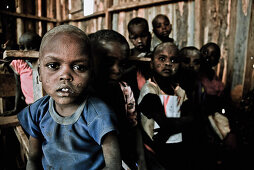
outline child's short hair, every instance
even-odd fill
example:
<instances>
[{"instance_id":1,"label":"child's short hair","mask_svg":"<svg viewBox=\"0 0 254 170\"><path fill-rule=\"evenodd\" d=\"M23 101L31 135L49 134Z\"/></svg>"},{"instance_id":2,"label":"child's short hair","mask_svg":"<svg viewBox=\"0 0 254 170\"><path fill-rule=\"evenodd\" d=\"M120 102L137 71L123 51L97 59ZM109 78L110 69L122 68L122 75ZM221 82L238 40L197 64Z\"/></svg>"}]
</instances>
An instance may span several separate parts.
<instances>
[{"instance_id":1,"label":"child's short hair","mask_svg":"<svg viewBox=\"0 0 254 170\"><path fill-rule=\"evenodd\" d=\"M24 50L22 49L26 47L23 46L25 46L30 49L35 50L39 50L42 38L37 34L38 33L28 31L28 32L23 33L19 38L19 45L21 50Z\"/></svg>"},{"instance_id":2,"label":"child's short hair","mask_svg":"<svg viewBox=\"0 0 254 170\"><path fill-rule=\"evenodd\" d=\"M155 54L156 56L156 53L161 51L163 50L165 46L170 46L175 53L176 54L175 58L176 56L178 59L179 50L177 46L176 47L175 43L171 42L163 42L159 44L154 48L154 49L152 53L151 58L153 61Z\"/></svg>"},{"instance_id":3,"label":"child's short hair","mask_svg":"<svg viewBox=\"0 0 254 170\"><path fill-rule=\"evenodd\" d=\"M129 46L127 41L124 36L117 32L113 30L103 29L98 31L94 33L92 33L94 34L90 36L92 42L99 42L104 41L108 42L109 41L118 42L124 45Z\"/></svg>"},{"instance_id":4,"label":"child's short hair","mask_svg":"<svg viewBox=\"0 0 254 170\"><path fill-rule=\"evenodd\" d=\"M155 28L157 23L157 19L161 17L162 17L169 22L170 22L169 18L165 15L163 14L159 14L157 15L156 15L152 21L152 25L154 29Z\"/></svg>"},{"instance_id":5,"label":"child's short hair","mask_svg":"<svg viewBox=\"0 0 254 170\"><path fill-rule=\"evenodd\" d=\"M92 49L93 53L97 53L101 55L104 55L100 53L102 53L105 51L102 48L102 47L101 43L108 42L117 42L121 44L126 47L126 53L129 57L129 54L130 50L129 45L125 37L119 33L113 30L103 29L93 33L90 37L90 38L92 45Z\"/></svg>"},{"instance_id":6,"label":"child's short hair","mask_svg":"<svg viewBox=\"0 0 254 170\"><path fill-rule=\"evenodd\" d=\"M42 40L41 43L39 52L41 53L41 52L49 41L56 35L60 33L65 33L70 35L74 35L80 39L83 43L83 48L86 49L86 54L87 52L90 56L90 42L88 36L80 29L74 26L70 25L60 25L56 27L55 27L50 30L44 35Z\"/></svg>"},{"instance_id":7,"label":"child's short hair","mask_svg":"<svg viewBox=\"0 0 254 170\"><path fill-rule=\"evenodd\" d=\"M149 32L149 26L147 20L145 18L137 17L132 19L131 19L128 24L128 31L131 32L131 27L134 25L142 24L140 25L144 26L144 30L145 32Z\"/></svg>"},{"instance_id":8,"label":"child's short hair","mask_svg":"<svg viewBox=\"0 0 254 170\"><path fill-rule=\"evenodd\" d=\"M186 46L188 47L183 47L179 52L179 56L181 59L182 60L188 56L193 55L193 53L195 53L201 57L200 54L201 56L200 50L197 48L193 46Z\"/></svg>"}]
</instances>

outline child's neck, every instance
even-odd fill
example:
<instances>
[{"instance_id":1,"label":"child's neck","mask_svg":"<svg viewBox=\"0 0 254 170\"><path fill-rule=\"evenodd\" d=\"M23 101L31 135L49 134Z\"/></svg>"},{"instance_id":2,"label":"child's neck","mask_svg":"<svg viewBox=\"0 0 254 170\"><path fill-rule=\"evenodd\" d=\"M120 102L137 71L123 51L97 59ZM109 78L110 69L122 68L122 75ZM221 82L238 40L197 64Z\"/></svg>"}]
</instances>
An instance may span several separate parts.
<instances>
[{"instance_id":1,"label":"child's neck","mask_svg":"<svg viewBox=\"0 0 254 170\"><path fill-rule=\"evenodd\" d=\"M65 117L73 115L76 111L82 102L79 101L85 101L81 99L80 100L76 100L76 102L71 104L63 105L55 104L57 103L53 104L56 106L54 106L56 111L60 116Z\"/></svg>"},{"instance_id":2,"label":"child's neck","mask_svg":"<svg viewBox=\"0 0 254 170\"><path fill-rule=\"evenodd\" d=\"M174 95L174 91L175 87L176 86L174 82L174 78L172 77L163 77L159 75L155 74L152 79L152 81L156 83L160 88L162 91L169 95Z\"/></svg>"}]
</instances>

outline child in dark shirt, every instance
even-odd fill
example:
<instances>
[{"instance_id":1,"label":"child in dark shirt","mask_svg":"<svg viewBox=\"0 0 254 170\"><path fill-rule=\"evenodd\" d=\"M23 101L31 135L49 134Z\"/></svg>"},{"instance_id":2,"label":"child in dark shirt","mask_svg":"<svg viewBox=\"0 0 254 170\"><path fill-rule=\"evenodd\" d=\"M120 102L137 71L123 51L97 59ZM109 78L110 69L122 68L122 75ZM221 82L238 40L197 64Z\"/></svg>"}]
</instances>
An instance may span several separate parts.
<instances>
[{"instance_id":1,"label":"child in dark shirt","mask_svg":"<svg viewBox=\"0 0 254 170\"><path fill-rule=\"evenodd\" d=\"M186 46L188 47L183 47L179 52L180 63L180 67L178 72L178 76L179 84L180 82L182 88L186 90L187 95L190 100L190 98L198 101L195 102L199 102L198 96L197 96L200 90L201 90L201 86L199 78L200 61L201 55L199 49L193 46Z\"/></svg>"},{"instance_id":2,"label":"child in dark shirt","mask_svg":"<svg viewBox=\"0 0 254 170\"><path fill-rule=\"evenodd\" d=\"M52 29L45 34L42 40L39 53L39 78L47 95L37 101L24 109L18 114L18 118L23 128L27 131L30 136L29 141L29 158L27 164L27 169L37 168L52 169L120 169L121 165L120 151L116 134L117 129L114 115L107 105L99 99L90 95L89 90L89 85L91 73L90 41L84 32L76 27L69 25L61 25Z\"/></svg>"},{"instance_id":3,"label":"child in dark shirt","mask_svg":"<svg viewBox=\"0 0 254 170\"><path fill-rule=\"evenodd\" d=\"M180 59L178 56L178 47L173 43L169 42L165 42L158 45L154 50L150 66L152 70L152 74L150 78L142 88L140 94L138 101L141 112L141 120L144 131L144 142L147 150L154 154L155 157L164 165L166 169L193 169L199 165L192 159L199 159L192 157L193 152L197 147L198 138L196 136L198 133L195 128L197 123L195 119L197 115L193 111L192 104L185 92L180 86L177 80Z\"/></svg>"},{"instance_id":4,"label":"child in dark shirt","mask_svg":"<svg viewBox=\"0 0 254 170\"><path fill-rule=\"evenodd\" d=\"M174 42L174 39L170 38L169 35L170 34L172 30L172 26L169 19L166 15L160 14L159 14L152 20L153 32L151 44L151 51L153 51L155 47L159 44L163 42Z\"/></svg>"},{"instance_id":5,"label":"child in dark shirt","mask_svg":"<svg viewBox=\"0 0 254 170\"><path fill-rule=\"evenodd\" d=\"M133 93L129 85L125 82L120 80L125 68L125 64L129 55L129 45L126 39L119 33L115 31L111 30L101 30L96 32L91 36L92 46L92 50L95 67L95 76L94 85L96 94L108 104L115 112L118 119L119 132L119 138L121 151L121 155L123 160L131 169L144 168L145 166L142 156L142 153L137 153L142 147L142 143L137 142L138 137L142 137L138 134L137 118L136 103L134 98Z\"/></svg>"},{"instance_id":6,"label":"child in dark shirt","mask_svg":"<svg viewBox=\"0 0 254 170\"><path fill-rule=\"evenodd\" d=\"M145 18L137 17L129 21L128 26L129 38L134 47L130 50L129 65L128 72L125 72L123 78L132 88L134 93L134 96L137 101L139 94L139 93L146 80L148 77L150 69L149 67L149 63L151 55L150 49L151 39L151 33L149 32L149 28L147 20Z\"/></svg>"},{"instance_id":7,"label":"child in dark shirt","mask_svg":"<svg viewBox=\"0 0 254 170\"><path fill-rule=\"evenodd\" d=\"M147 54L150 53L151 35L150 31L149 33L149 28L147 20L144 18L136 17L129 21L128 26L129 38L131 42L134 46L135 47L131 49L130 57L134 58L137 57L137 58L142 57L146 57Z\"/></svg>"}]
</instances>

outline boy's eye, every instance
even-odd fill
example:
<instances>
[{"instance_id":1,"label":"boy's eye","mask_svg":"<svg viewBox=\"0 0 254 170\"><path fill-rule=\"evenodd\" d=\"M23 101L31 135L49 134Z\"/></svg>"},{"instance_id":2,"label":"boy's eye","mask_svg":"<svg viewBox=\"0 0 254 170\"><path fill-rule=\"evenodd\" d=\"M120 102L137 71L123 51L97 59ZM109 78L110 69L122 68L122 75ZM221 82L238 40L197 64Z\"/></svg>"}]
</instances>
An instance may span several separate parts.
<instances>
[{"instance_id":1,"label":"boy's eye","mask_svg":"<svg viewBox=\"0 0 254 170\"><path fill-rule=\"evenodd\" d=\"M199 65L200 63L200 59L196 59L192 62L196 65Z\"/></svg>"},{"instance_id":2,"label":"boy's eye","mask_svg":"<svg viewBox=\"0 0 254 170\"><path fill-rule=\"evenodd\" d=\"M171 57L170 58L171 63L179 63L180 61L179 62L179 57L173 56Z\"/></svg>"},{"instance_id":3,"label":"boy's eye","mask_svg":"<svg viewBox=\"0 0 254 170\"><path fill-rule=\"evenodd\" d=\"M161 26L161 24L159 24L155 25L156 28L160 28Z\"/></svg>"},{"instance_id":4,"label":"boy's eye","mask_svg":"<svg viewBox=\"0 0 254 170\"><path fill-rule=\"evenodd\" d=\"M190 58L185 57L181 59L183 63L188 64L190 63Z\"/></svg>"},{"instance_id":5,"label":"boy's eye","mask_svg":"<svg viewBox=\"0 0 254 170\"><path fill-rule=\"evenodd\" d=\"M165 57L159 57L159 60L163 62L166 60Z\"/></svg>"},{"instance_id":6,"label":"boy's eye","mask_svg":"<svg viewBox=\"0 0 254 170\"><path fill-rule=\"evenodd\" d=\"M165 26L169 26L170 25L169 22L165 22L164 24Z\"/></svg>"},{"instance_id":7,"label":"boy's eye","mask_svg":"<svg viewBox=\"0 0 254 170\"><path fill-rule=\"evenodd\" d=\"M137 39L137 36L130 36L130 39Z\"/></svg>"},{"instance_id":8,"label":"boy's eye","mask_svg":"<svg viewBox=\"0 0 254 170\"><path fill-rule=\"evenodd\" d=\"M89 69L88 68L88 67L84 65L73 65L73 70L75 70L83 72Z\"/></svg>"},{"instance_id":9,"label":"boy's eye","mask_svg":"<svg viewBox=\"0 0 254 170\"><path fill-rule=\"evenodd\" d=\"M61 66L57 63L50 63L46 64L46 68L47 67L51 69L54 69L55 70L59 68Z\"/></svg>"}]
</instances>

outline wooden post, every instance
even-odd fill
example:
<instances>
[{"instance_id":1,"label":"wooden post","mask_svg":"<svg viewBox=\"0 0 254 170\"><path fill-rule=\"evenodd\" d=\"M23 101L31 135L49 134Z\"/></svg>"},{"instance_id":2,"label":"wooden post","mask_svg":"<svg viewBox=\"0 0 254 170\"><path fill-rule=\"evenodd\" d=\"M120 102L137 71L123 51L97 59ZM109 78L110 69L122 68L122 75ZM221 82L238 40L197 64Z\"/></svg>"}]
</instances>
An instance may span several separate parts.
<instances>
[{"instance_id":1,"label":"wooden post","mask_svg":"<svg viewBox=\"0 0 254 170\"><path fill-rule=\"evenodd\" d=\"M195 30L194 28L195 32L194 31L195 39L195 45L198 49L199 48L202 46L202 36L200 35L203 35L202 28L201 30L202 24L202 0L195 0Z\"/></svg>"},{"instance_id":2,"label":"wooden post","mask_svg":"<svg viewBox=\"0 0 254 170\"><path fill-rule=\"evenodd\" d=\"M17 38L16 36L17 41L17 45L18 43L19 38L24 32L24 24L21 18L17 18L16 21L17 19L17 27L16 25L17 32L16 30L17 34ZM17 2L16 7L17 5L16 12L18 13L22 13L23 11L23 7L22 0L16 0L16 4Z\"/></svg>"},{"instance_id":3,"label":"wooden post","mask_svg":"<svg viewBox=\"0 0 254 170\"><path fill-rule=\"evenodd\" d=\"M112 29L112 13L107 9L110 8L113 4L113 0L107 0L103 2L105 3L104 4L105 10L104 8L105 12L105 28L108 29Z\"/></svg>"},{"instance_id":4,"label":"wooden post","mask_svg":"<svg viewBox=\"0 0 254 170\"><path fill-rule=\"evenodd\" d=\"M245 76L244 83L243 94L245 94L254 88L254 47L253 49L254 45L254 3L252 3L251 10L250 22L249 27L248 39L247 50L246 66L245 69Z\"/></svg>"}]
</instances>

